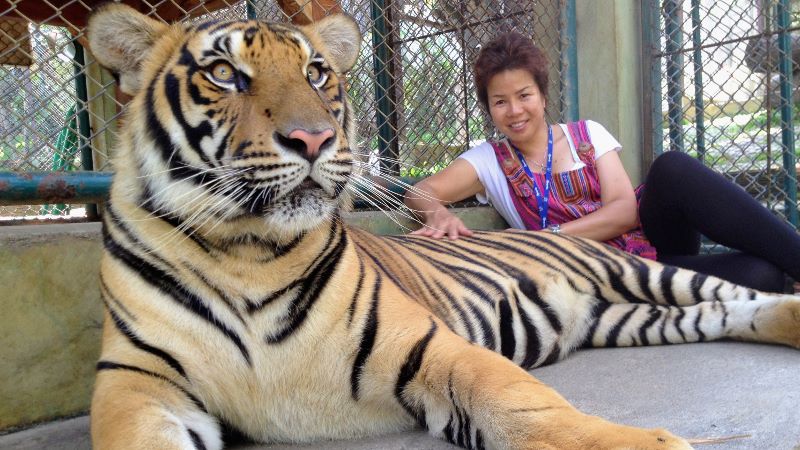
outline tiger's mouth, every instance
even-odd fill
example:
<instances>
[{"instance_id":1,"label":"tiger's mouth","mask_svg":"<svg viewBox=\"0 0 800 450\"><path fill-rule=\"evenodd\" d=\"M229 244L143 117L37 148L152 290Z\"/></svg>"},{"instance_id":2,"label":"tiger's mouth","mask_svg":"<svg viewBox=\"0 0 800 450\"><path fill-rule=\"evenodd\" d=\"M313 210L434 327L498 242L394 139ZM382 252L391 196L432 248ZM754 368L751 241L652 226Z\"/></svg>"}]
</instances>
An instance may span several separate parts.
<instances>
[{"instance_id":1,"label":"tiger's mouth","mask_svg":"<svg viewBox=\"0 0 800 450\"><path fill-rule=\"evenodd\" d=\"M279 197L275 197L275 191L268 188L255 189L256 194L246 203L246 209L250 214L259 215L269 214L275 211L275 208L280 208L289 205L295 209L300 208L309 201L318 202L326 196L322 195L325 191L320 184L308 176L299 184L284 194Z\"/></svg>"},{"instance_id":2,"label":"tiger's mouth","mask_svg":"<svg viewBox=\"0 0 800 450\"><path fill-rule=\"evenodd\" d=\"M308 176L299 184L287 192L284 198L288 199L292 203L296 205L303 205L309 202L317 202L321 201L325 202L332 201L334 196L320 183L315 180L310 176Z\"/></svg>"},{"instance_id":3,"label":"tiger's mouth","mask_svg":"<svg viewBox=\"0 0 800 450\"><path fill-rule=\"evenodd\" d=\"M314 189L322 189L322 187L319 183L314 180L308 175L298 186L293 189L293 191L305 190Z\"/></svg>"},{"instance_id":4,"label":"tiger's mouth","mask_svg":"<svg viewBox=\"0 0 800 450\"><path fill-rule=\"evenodd\" d=\"M287 197L295 199L322 198L327 198L331 195L323 186L309 175L299 184L286 193Z\"/></svg>"}]
</instances>

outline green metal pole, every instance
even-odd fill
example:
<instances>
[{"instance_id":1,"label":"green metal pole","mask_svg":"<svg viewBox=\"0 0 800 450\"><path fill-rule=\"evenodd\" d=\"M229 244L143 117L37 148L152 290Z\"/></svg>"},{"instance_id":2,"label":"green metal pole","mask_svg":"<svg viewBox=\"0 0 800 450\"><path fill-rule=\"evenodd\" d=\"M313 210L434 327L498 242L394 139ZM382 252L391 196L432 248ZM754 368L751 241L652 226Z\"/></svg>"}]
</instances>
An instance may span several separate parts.
<instances>
[{"instance_id":1,"label":"green metal pole","mask_svg":"<svg viewBox=\"0 0 800 450\"><path fill-rule=\"evenodd\" d=\"M645 75L643 84L644 110L643 134L644 136L642 162L642 178L644 178L654 157L663 153L663 122L662 107L661 68L660 57L656 56L660 51L660 13L659 0L645 0L641 6L643 43L642 47L644 70ZM646 136L651 136L650 140Z\"/></svg>"},{"instance_id":2,"label":"green metal pole","mask_svg":"<svg viewBox=\"0 0 800 450\"><path fill-rule=\"evenodd\" d=\"M576 0L567 0L565 7L562 12L564 25L561 29L560 43L562 44L561 54L562 74L565 74L564 96L566 104L564 109L565 121L576 121L580 119L579 106L578 63L577 47Z\"/></svg>"},{"instance_id":3,"label":"green metal pole","mask_svg":"<svg viewBox=\"0 0 800 450\"><path fill-rule=\"evenodd\" d=\"M694 80L694 96L696 135L696 139L697 157L701 162L705 162L705 136L703 91L702 52L701 48L702 43L701 34L700 0L692 0L691 5L692 35L692 44L694 49L693 56Z\"/></svg>"},{"instance_id":4,"label":"green metal pole","mask_svg":"<svg viewBox=\"0 0 800 450\"><path fill-rule=\"evenodd\" d=\"M246 16L248 20L253 20L257 19L256 9L255 8L254 4L254 0L247 0L246 3Z\"/></svg>"},{"instance_id":5,"label":"green metal pole","mask_svg":"<svg viewBox=\"0 0 800 450\"><path fill-rule=\"evenodd\" d=\"M796 227L798 226L797 189L797 180L795 166L795 149L793 124L792 117L793 113L792 100L792 52L790 36L787 30L790 25L790 0L779 0L775 8L776 21L779 31L778 37L779 59L781 119L781 137L783 152L783 164L787 175L784 182L784 190L786 194L785 207L786 219Z\"/></svg>"},{"instance_id":6,"label":"green metal pole","mask_svg":"<svg viewBox=\"0 0 800 450\"><path fill-rule=\"evenodd\" d=\"M684 151L684 146L682 125L683 117L682 105L683 89L683 56L680 51L683 44L683 35L680 17L681 5L678 0L664 0L663 4L666 39L666 62L668 111L670 144L670 151Z\"/></svg>"},{"instance_id":7,"label":"green metal pole","mask_svg":"<svg viewBox=\"0 0 800 450\"><path fill-rule=\"evenodd\" d=\"M85 66L84 49L78 42L76 38L72 40L75 50L74 62L75 84L76 94L78 101L78 112L77 116L78 120L79 142L82 167L84 171L90 171L94 170L91 144L91 134L88 110L88 99ZM99 216L96 203L85 204L87 220L97 220Z\"/></svg>"},{"instance_id":8,"label":"green metal pole","mask_svg":"<svg viewBox=\"0 0 800 450\"><path fill-rule=\"evenodd\" d=\"M383 159L381 163L382 169L386 169L389 174L395 175L399 174L398 155L396 146L395 131L392 125L394 114L394 110L391 100L392 76L390 61L391 49L387 41L389 34L389 24L386 18L390 0L371 0L371 16L373 23L372 35L373 49L373 65L376 78L375 83L375 95L377 107L376 116L376 124L378 132L378 146L379 154Z\"/></svg>"}]
</instances>

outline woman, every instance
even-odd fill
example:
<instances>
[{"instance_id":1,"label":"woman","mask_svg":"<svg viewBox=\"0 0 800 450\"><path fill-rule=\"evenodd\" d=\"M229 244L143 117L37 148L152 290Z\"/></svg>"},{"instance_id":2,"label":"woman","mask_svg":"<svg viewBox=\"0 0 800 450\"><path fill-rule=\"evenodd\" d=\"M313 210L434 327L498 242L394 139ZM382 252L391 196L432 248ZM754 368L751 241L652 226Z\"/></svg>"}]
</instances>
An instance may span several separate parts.
<instances>
[{"instance_id":1,"label":"woman","mask_svg":"<svg viewBox=\"0 0 800 450\"><path fill-rule=\"evenodd\" d=\"M635 192L618 155L621 145L601 124L589 121L568 125L549 125L546 120L547 63L543 54L529 39L516 32L504 33L484 47L477 58L474 68L478 98L505 139L483 143L467 151L442 171L422 181L406 194L405 203L421 216L426 226L412 233L435 238L469 236L473 233L444 205L475 195L482 202L490 202L512 227L561 233L598 240L641 256L716 276L761 290L779 292L786 288L786 275L800 281L800 235L764 208L743 190L685 154L670 151L655 160L647 177L643 192ZM724 254L698 255L701 234L736 251Z\"/></svg>"}]
</instances>

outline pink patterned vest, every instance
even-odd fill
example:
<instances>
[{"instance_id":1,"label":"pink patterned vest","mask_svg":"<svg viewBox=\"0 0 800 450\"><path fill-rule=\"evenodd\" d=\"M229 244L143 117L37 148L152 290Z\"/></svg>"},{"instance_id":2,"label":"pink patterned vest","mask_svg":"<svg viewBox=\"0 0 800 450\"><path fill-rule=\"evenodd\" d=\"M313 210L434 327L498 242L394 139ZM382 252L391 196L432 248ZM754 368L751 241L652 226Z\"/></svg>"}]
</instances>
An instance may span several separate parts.
<instances>
[{"instance_id":1,"label":"pink patterned vest","mask_svg":"<svg viewBox=\"0 0 800 450\"><path fill-rule=\"evenodd\" d=\"M585 121L568 123L567 127L580 159L586 165L582 168L553 174L549 200L548 222L552 224L562 224L592 213L602 206L599 180L596 172L594 148L589 137ZM492 143L498 161L507 179L513 203L527 229L532 230L541 230L541 224L532 183L507 141L503 140ZM639 224L637 227L604 243L635 255L654 260L657 252L644 235ZM540 187L544 186L544 174L534 173L535 181ZM635 191L638 202L644 185L640 185Z\"/></svg>"}]
</instances>

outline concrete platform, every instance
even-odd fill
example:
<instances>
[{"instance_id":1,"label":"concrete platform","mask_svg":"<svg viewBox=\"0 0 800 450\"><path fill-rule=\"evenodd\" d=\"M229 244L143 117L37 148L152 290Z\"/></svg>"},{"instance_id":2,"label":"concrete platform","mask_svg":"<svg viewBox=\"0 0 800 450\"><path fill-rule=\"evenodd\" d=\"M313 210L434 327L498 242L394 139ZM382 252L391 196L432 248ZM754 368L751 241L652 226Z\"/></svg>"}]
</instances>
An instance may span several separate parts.
<instances>
[{"instance_id":1,"label":"concrete platform","mask_svg":"<svg viewBox=\"0 0 800 450\"><path fill-rule=\"evenodd\" d=\"M532 374L553 386L583 411L626 424L648 427L663 427L690 439L737 437L724 442L694 445L699 449L720 450L800 450L800 351L775 346L722 342L716 343L625 349L602 349L581 351L554 365L534 370ZM87 416L37 427L0 437L0 449L29 450L90 450ZM405 433L348 441L324 442L302 445L236 445L231 448L242 450L364 450L371 449L446 450L457 448L430 437L420 430Z\"/></svg>"}]
</instances>

